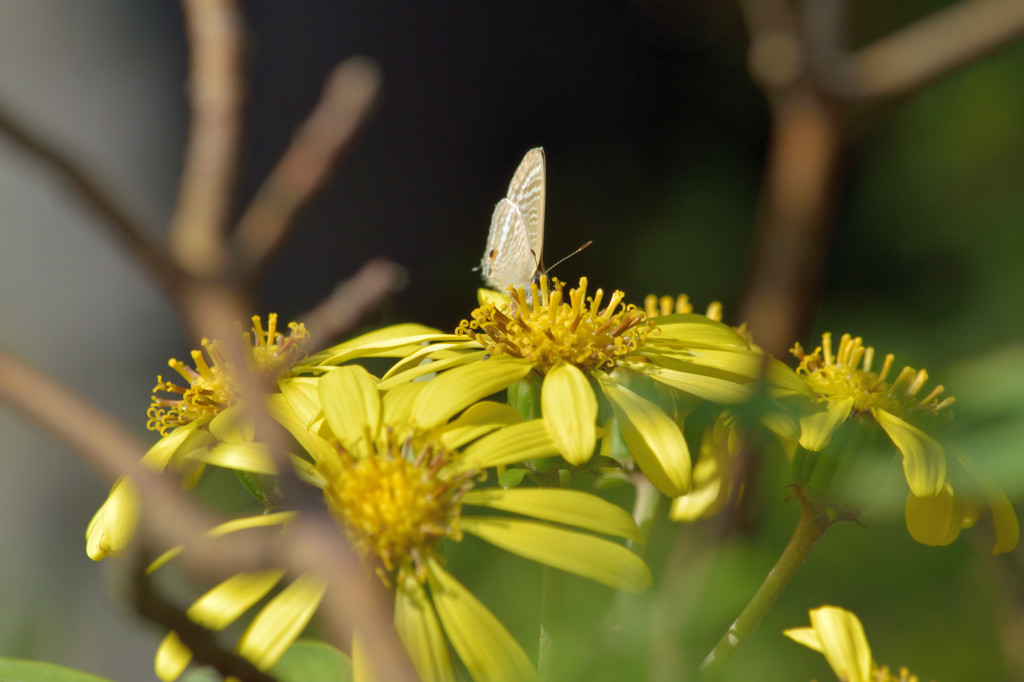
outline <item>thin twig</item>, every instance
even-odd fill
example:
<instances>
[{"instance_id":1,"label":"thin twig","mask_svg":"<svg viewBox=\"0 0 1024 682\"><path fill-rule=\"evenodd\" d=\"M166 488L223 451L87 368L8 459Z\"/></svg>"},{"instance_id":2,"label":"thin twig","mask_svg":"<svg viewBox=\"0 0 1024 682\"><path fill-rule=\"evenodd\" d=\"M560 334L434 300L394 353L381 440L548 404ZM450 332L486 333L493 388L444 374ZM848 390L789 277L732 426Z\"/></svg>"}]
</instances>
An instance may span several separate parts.
<instances>
[{"instance_id":1,"label":"thin twig","mask_svg":"<svg viewBox=\"0 0 1024 682\"><path fill-rule=\"evenodd\" d=\"M832 95L854 100L904 95L921 88L939 78L1024 35L1024 0L965 0L957 4L939 11L854 53L838 63L834 71L825 70L818 76L822 89Z\"/></svg>"},{"instance_id":2,"label":"thin twig","mask_svg":"<svg viewBox=\"0 0 1024 682\"><path fill-rule=\"evenodd\" d=\"M259 190L240 220L233 238L241 268L247 273L258 274L281 245L294 225L295 214L324 183L339 156L351 142L369 112L379 90L380 76L376 64L365 58L352 58L337 66L328 77L321 100L314 111L301 127L285 154Z\"/></svg>"},{"instance_id":3,"label":"thin twig","mask_svg":"<svg viewBox=\"0 0 1024 682\"><path fill-rule=\"evenodd\" d=\"M320 348L333 339L354 328L369 311L378 308L383 298L397 290L404 279L404 270L392 262L382 259L376 259L368 262L351 278L339 284L332 293L306 316L303 321L310 333L309 347Z\"/></svg>"},{"instance_id":4,"label":"thin twig","mask_svg":"<svg viewBox=\"0 0 1024 682\"><path fill-rule=\"evenodd\" d=\"M242 23L234 2L230 0L182 0L191 58L188 92L192 112L189 137L179 191L179 197L169 237L170 251L179 266L200 278L211 278L221 274L228 263L224 240L236 171L241 122L242 87L241 68Z\"/></svg>"},{"instance_id":5,"label":"thin twig","mask_svg":"<svg viewBox=\"0 0 1024 682\"><path fill-rule=\"evenodd\" d=\"M168 258L147 235L154 233L144 228L137 219L93 178L76 163L27 126L4 107L0 106L0 131L32 156L46 164L75 192L78 197L102 219L101 223L140 265L143 271L168 293L173 292L181 277L181 273Z\"/></svg>"}]
</instances>

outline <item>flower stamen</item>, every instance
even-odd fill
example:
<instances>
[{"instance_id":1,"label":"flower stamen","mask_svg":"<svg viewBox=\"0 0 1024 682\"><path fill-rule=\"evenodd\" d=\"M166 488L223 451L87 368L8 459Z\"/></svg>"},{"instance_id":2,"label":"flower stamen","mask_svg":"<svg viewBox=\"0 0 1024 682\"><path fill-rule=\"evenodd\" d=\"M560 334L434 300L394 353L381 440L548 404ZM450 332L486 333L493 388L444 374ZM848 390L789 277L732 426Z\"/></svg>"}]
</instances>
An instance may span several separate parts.
<instances>
[{"instance_id":1,"label":"flower stamen","mask_svg":"<svg viewBox=\"0 0 1024 682\"><path fill-rule=\"evenodd\" d=\"M646 337L654 327L648 322L645 314L634 306L623 304L624 294L616 290L609 299L607 306L602 306L604 291L598 288L588 300L586 278L581 278L579 286L569 291L567 304L563 282L542 276L539 282L531 285L529 303L524 288L510 288L510 302L500 309L492 303L486 303L472 313L472 321L462 321L455 333L475 338L493 355L506 355L539 363L539 371L546 372L563 360L586 370L595 369L611 370L617 358L632 352L644 344Z\"/></svg>"},{"instance_id":2,"label":"flower stamen","mask_svg":"<svg viewBox=\"0 0 1024 682\"><path fill-rule=\"evenodd\" d=\"M923 400L915 397L929 380L927 371L904 367L890 385L885 381L893 366L894 358L892 354L886 355L879 373L871 370L875 349L863 345L862 339L845 334L840 339L838 349L833 353L831 334L825 333L822 338L822 345L808 355L798 343L791 351L801 362L796 372L804 375L811 387L823 400L852 398L854 413L865 413L876 407L887 411L905 412L926 410L936 412L952 404L955 400L950 397L938 403L938 397L945 391L942 386L935 387Z\"/></svg>"}]
</instances>

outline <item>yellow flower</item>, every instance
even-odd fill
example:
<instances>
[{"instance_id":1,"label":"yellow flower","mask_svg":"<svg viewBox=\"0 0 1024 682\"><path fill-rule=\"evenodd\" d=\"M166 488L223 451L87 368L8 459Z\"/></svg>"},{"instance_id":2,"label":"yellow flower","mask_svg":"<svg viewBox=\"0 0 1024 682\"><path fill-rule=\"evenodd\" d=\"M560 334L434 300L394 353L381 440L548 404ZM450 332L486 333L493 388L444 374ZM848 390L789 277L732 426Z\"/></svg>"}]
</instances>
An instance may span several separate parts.
<instances>
[{"instance_id":1,"label":"yellow flower","mask_svg":"<svg viewBox=\"0 0 1024 682\"><path fill-rule=\"evenodd\" d=\"M141 509L137 490L129 477L123 475L114 485L107 499L91 520L86 530L87 554L92 559L98 561L108 556L117 556L123 553L132 539L137 525ZM187 487L193 486L201 474L204 465L193 456L204 451L214 439L209 431L199 428L200 422L194 422L176 429L153 445L142 458L141 464L155 471L170 469L182 476L182 483Z\"/></svg>"},{"instance_id":2,"label":"yellow flower","mask_svg":"<svg viewBox=\"0 0 1024 682\"><path fill-rule=\"evenodd\" d=\"M230 456L240 448L253 448L251 432L246 438L238 434L247 430L228 409L237 403L238 396L230 369L219 350L219 342L205 339L201 341L210 361L199 351L191 352L196 368L192 369L173 358L168 364L190 383L187 388L159 378L153 392L164 391L179 394L181 399L173 400L154 396L148 412L148 429L161 431L162 438L140 460L143 465L158 472L169 469L182 476L183 485L190 488L200 479L206 461L225 466ZM87 555L94 560L121 554L133 537L140 511L137 491L129 478L123 476L114 485L107 499L91 520L86 531ZM304 355L303 344L308 335L302 324L289 323L290 333L286 336L277 331L277 315L271 313L265 330L258 316L252 317L252 333L241 332L245 340L247 370L273 380L281 378ZM216 441L221 441L210 454L209 448Z\"/></svg>"},{"instance_id":3,"label":"yellow flower","mask_svg":"<svg viewBox=\"0 0 1024 682\"><path fill-rule=\"evenodd\" d=\"M310 459L297 461L302 477L322 489L328 509L365 565L395 592L395 626L418 672L426 680L453 680L455 668L447 650L450 644L474 680L516 680L536 678L533 664L500 622L445 569L440 547L442 539L458 542L466 532L515 554L633 593L646 589L652 577L642 560L622 545L594 536L593 532L637 540L640 533L627 512L592 495L573 490L540 488L499 489L481 486L483 469L556 454L556 448L541 420L522 422L510 407L482 401L466 409L435 381L406 383L382 393L377 379L359 366L334 368L318 379L297 378L281 383L282 393L270 397L271 413L291 432ZM241 594L222 584L207 602L221 601L215 625L225 627L270 590L262 582ZM249 625L262 631L259 641L274 653L253 659L262 668L270 667L299 633L301 626L278 627L261 613ZM189 661L173 638L158 653L158 672L164 680L174 679ZM290 613L310 614L319 604L321 593L311 587L288 599ZM251 658L254 651L239 645L239 652Z\"/></svg>"},{"instance_id":4,"label":"yellow flower","mask_svg":"<svg viewBox=\"0 0 1024 682\"><path fill-rule=\"evenodd\" d=\"M168 363L188 384L187 388L159 376L153 391L177 394L180 398L165 398L154 395L148 413L147 429L158 431L165 437L171 429L196 421L206 421L237 401L238 395L233 372L220 350L220 342L203 338L201 343L210 361L198 349L191 352L195 370L173 357ZM302 323L289 323L290 332L287 336L277 331L277 314L270 313L267 329L263 329L259 316L252 316L252 333L240 332L245 340L247 370L275 381L304 355L303 346L308 333Z\"/></svg>"},{"instance_id":5,"label":"yellow flower","mask_svg":"<svg viewBox=\"0 0 1024 682\"><path fill-rule=\"evenodd\" d=\"M472 321L463 321L454 336L394 336L390 343L413 349L384 376L383 388L389 388L433 372L434 392L465 407L526 378L540 386L540 412L559 453L572 465L584 464L592 457L601 431L598 422L605 401L636 463L659 489L673 497L685 493L691 486L690 455L679 424L681 409L661 406L676 401L738 403L750 397L766 363L744 338L724 325L699 314L679 313L651 320L635 306L624 304L624 293L616 291L606 300L602 289L588 297L588 281L583 277L578 287L567 291L563 284L543 276L530 290L510 288L510 299L495 292L482 293L482 305L472 313ZM411 421L430 428L438 418L425 403L411 414ZM351 356L342 355L323 361L330 365ZM797 390L807 390L800 382L790 382Z\"/></svg>"},{"instance_id":6,"label":"yellow flower","mask_svg":"<svg viewBox=\"0 0 1024 682\"><path fill-rule=\"evenodd\" d=\"M928 380L927 371L905 367L890 384L886 380L893 366L894 355L888 354L878 372L872 370L875 349L863 345L862 340L846 334L842 336L836 353L832 352L831 334L825 333L821 347L807 355L798 343L792 351L801 362L796 372L802 375L816 395L821 407L818 411L801 419L801 445L807 450L818 451L827 446L836 430L851 417L859 421L870 419L879 425L902 455L904 472L911 491L920 498L932 496L941 492L946 476L946 459L943 447L930 436L906 420L912 413L923 412L937 413L955 402L952 397L940 399L945 388L937 386L921 399L916 396Z\"/></svg>"},{"instance_id":7,"label":"yellow flower","mask_svg":"<svg viewBox=\"0 0 1024 682\"><path fill-rule=\"evenodd\" d=\"M847 334L842 336L837 351L833 353L830 334L824 334L822 345L811 354L804 353L798 343L793 352L801 360L798 369L818 398L820 410L801 418L801 446L815 452L828 446L834 432L848 420L878 423L902 455L904 473L910 489L905 506L905 518L908 531L916 541L933 546L948 545L957 538L961 529L974 525L986 505L990 508L995 526L994 554L1007 552L1016 547L1019 537L1019 525L1010 502L994 481L977 470L967 457L959 453L949 457L944 446L908 421L916 412L939 413L955 401L952 397L942 398L943 386L937 386L922 398L916 397L927 381L927 371L905 367L890 384L886 381L895 361L892 353L886 356L878 373L872 370L874 349Z\"/></svg>"},{"instance_id":8,"label":"yellow flower","mask_svg":"<svg viewBox=\"0 0 1024 682\"><path fill-rule=\"evenodd\" d=\"M975 468L969 459L959 453L954 453L946 481L939 493L933 496L919 497L912 492L908 493L905 508L906 525L911 536L918 542L932 546L944 546L953 542L958 536L961 529L973 526L983 513L986 505L992 514L995 538L992 555L1011 552L1017 546L1020 534L1019 523L1012 505L995 481Z\"/></svg>"},{"instance_id":9,"label":"yellow flower","mask_svg":"<svg viewBox=\"0 0 1024 682\"><path fill-rule=\"evenodd\" d=\"M811 626L784 630L784 634L795 641L823 654L838 679L842 682L918 682L918 678L903 667L894 675L887 666L879 666L873 661L870 648L860 620L851 612L836 606L823 606L810 611Z\"/></svg>"}]
</instances>

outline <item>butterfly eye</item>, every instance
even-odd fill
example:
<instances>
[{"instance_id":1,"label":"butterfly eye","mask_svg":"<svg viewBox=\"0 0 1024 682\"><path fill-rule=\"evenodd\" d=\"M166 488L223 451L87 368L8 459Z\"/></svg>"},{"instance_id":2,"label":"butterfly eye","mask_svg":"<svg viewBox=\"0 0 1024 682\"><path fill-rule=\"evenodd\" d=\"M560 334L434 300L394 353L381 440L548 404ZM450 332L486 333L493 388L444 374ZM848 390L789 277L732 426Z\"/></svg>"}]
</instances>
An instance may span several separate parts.
<instances>
[{"instance_id":1,"label":"butterfly eye","mask_svg":"<svg viewBox=\"0 0 1024 682\"><path fill-rule=\"evenodd\" d=\"M496 249L491 249L488 255L488 259L492 260L496 259L498 254L498 250Z\"/></svg>"}]
</instances>

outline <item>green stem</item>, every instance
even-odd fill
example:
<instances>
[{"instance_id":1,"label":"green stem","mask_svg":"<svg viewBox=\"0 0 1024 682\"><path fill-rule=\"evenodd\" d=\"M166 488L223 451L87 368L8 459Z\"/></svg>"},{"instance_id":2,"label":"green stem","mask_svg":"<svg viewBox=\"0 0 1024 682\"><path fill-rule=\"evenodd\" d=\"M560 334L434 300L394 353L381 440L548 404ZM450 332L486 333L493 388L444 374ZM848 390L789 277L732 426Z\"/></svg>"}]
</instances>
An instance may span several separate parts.
<instances>
[{"instance_id":1,"label":"green stem","mask_svg":"<svg viewBox=\"0 0 1024 682\"><path fill-rule=\"evenodd\" d=\"M540 639L539 645L538 668L540 679L545 682L550 682L559 678L556 662L558 658L558 650L563 641L565 601L566 572L546 565L543 570Z\"/></svg>"},{"instance_id":2,"label":"green stem","mask_svg":"<svg viewBox=\"0 0 1024 682\"><path fill-rule=\"evenodd\" d=\"M635 499L633 509L633 518L642 535L644 548L646 548L658 511L664 498L654 485L644 476L635 473L633 477L635 489ZM638 553L642 555L646 549L639 549ZM632 540L628 544L632 546Z\"/></svg>"},{"instance_id":3,"label":"green stem","mask_svg":"<svg viewBox=\"0 0 1024 682\"><path fill-rule=\"evenodd\" d=\"M722 638L701 663L702 679L709 680L717 677L739 647L753 632L788 584L799 567L806 559L815 544L834 521L824 505L808 498L798 489L796 496L801 505L801 517L789 543L753 597Z\"/></svg>"},{"instance_id":4,"label":"green stem","mask_svg":"<svg viewBox=\"0 0 1024 682\"><path fill-rule=\"evenodd\" d=\"M636 490L632 515L636 524L641 531L642 539L639 543L631 539L626 544L642 559L646 554L651 532L664 497L646 477L638 472L631 476ZM609 640L619 640L626 626L630 612L636 605L636 596L620 590L615 595L606 624L606 632Z\"/></svg>"}]
</instances>

